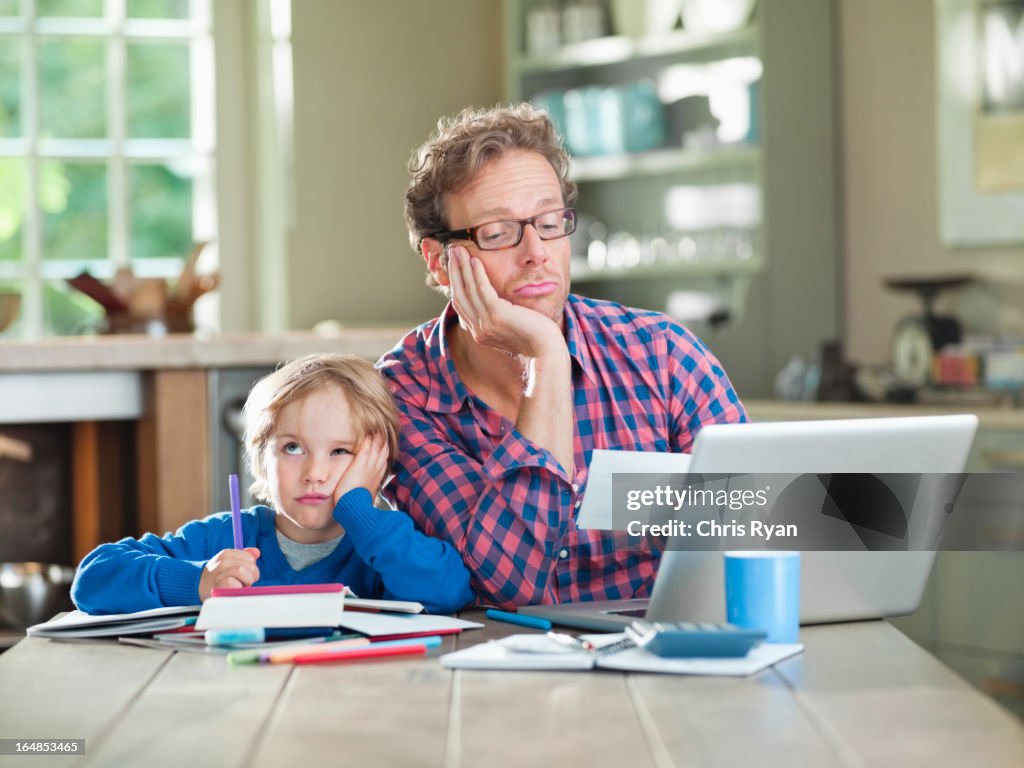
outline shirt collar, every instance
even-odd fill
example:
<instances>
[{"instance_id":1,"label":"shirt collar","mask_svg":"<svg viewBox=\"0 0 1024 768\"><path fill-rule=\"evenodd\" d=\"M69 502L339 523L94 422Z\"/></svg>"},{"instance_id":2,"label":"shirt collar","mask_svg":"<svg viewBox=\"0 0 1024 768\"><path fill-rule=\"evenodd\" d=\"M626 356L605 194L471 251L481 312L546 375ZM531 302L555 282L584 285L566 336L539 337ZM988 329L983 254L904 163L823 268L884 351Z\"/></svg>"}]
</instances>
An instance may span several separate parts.
<instances>
[{"instance_id":1,"label":"shirt collar","mask_svg":"<svg viewBox=\"0 0 1024 768\"><path fill-rule=\"evenodd\" d=\"M427 344L430 355L430 364L432 368L426 406L427 410L440 413L450 413L460 410L469 394L457 372L447 337L448 327L459 320L449 300L428 336Z\"/></svg>"},{"instance_id":2,"label":"shirt collar","mask_svg":"<svg viewBox=\"0 0 1024 768\"><path fill-rule=\"evenodd\" d=\"M434 369L431 376L426 408L432 412L449 413L460 410L469 394L456 369L447 336L449 327L459 321L450 300L431 330L427 341ZM567 347L573 363L592 383L598 383L593 368L591 355L575 305L580 300L571 293L564 309Z\"/></svg>"},{"instance_id":3,"label":"shirt collar","mask_svg":"<svg viewBox=\"0 0 1024 768\"><path fill-rule=\"evenodd\" d=\"M570 293L565 308L565 319L567 346L571 358L574 364L592 384L596 385L598 381L594 370L592 358L584 329L577 313L577 306L580 302L580 298Z\"/></svg>"}]
</instances>

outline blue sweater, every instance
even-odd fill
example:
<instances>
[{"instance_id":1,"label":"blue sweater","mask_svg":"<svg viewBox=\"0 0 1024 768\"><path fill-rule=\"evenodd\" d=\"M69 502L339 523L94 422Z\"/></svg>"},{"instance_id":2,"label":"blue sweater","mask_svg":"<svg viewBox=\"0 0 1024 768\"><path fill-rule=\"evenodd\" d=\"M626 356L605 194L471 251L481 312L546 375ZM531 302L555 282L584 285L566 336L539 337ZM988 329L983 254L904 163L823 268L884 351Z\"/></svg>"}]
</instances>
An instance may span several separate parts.
<instances>
[{"instance_id":1,"label":"blue sweater","mask_svg":"<svg viewBox=\"0 0 1024 768\"><path fill-rule=\"evenodd\" d=\"M242 512L244 546L260 548L258 586L339 582L351 588L359 597L420 601L432 613L453 613L473 600L468 573L457 551L447 542L428 537L414 528L411 518L401 511L385 511L374 508L369 492L359 487L343 495L334 511L334 518L347 531L331 554L299 571L292 569L279 548L275 526L276 511L261 505ZM220 513L183 525L177 532L160 537L147 532L141 539L128 538L99 546L82 560L72 586L72 598L80 610L92 614L126 613L166 606L199 604L199 580L207 561L222 550L233 548L231 513Z\"/></svg>"}]
</instances>

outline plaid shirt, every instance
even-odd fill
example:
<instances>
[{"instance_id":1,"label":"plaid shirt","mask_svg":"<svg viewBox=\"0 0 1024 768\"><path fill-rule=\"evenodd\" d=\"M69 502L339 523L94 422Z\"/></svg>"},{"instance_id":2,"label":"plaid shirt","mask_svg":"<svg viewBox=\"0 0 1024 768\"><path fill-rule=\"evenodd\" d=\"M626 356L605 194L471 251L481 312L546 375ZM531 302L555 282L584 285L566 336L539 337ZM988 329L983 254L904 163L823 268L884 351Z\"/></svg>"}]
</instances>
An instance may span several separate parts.
<instances>
[{"instance_id":1,"label":"plaid shirt","mask_svg":"<svg viewBox=\"0 0 1024 768\"><path fill-rule=\"evenodd\" d=\"M552 454L517 432L515 425L472 394L462 382L447 351L444 329L457 319L450 303L440 317L413 330L376 363L394 391L401 418L401 443L395 474L383 492L398 508L407 510L426 533L449 541L460 551L472 576L472 585L483 602L500 606L648 596L661 554L657 543L615 532L579 530L575 522L594 448L689 452L696 432L705 424L746 421L746 414L720 364L698 338L665 315L570 295L566 308L567 341L572 363L575 475L570 478Z\"/></svg>"}]
</instances>

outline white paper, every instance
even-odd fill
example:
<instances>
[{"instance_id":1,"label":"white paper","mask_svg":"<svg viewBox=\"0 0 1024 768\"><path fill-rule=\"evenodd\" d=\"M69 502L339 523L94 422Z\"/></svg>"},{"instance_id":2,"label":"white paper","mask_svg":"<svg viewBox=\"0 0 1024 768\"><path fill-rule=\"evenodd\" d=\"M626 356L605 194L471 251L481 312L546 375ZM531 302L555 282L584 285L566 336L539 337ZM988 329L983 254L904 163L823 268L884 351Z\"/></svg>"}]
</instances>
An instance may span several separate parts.
<instances>
[{"instance_id":1,"label":"white paper","mask_svg":"<svg viewBox=\"0 0 1024 768\"><path fill-rule=\"evenodd\" d=\"M378 599L360 598L351 595L347 595L345 600L346 606L353 610L361 610L395 612L400 613L418 614L424 612L424 607L420 602Z\"/></svg>"},{"instance_id":2,"label":"white paper","mask_svg":"<svg viewBox=\"0 0 1024 768\"><path fill-rule=\"evenodd\" d=\"M784 659L802 652L803 644L777 644L763 643L753 648L745 657L727 658L662 658L640 648L630 649L599 659L597 665L602 668L622 671L717 676L748 676L773 665Z\"/></svg>"},{"instance_id":3,"label":"white paper","mask_svg":"<svg viewBox=\"0 0 1024 768\"><path fill-rule=\"evenodd\" d=\"M595 449L592 453L588 471L587 485L577 520L577 527L581 529L602 530L613 530L612 487L612 473L688 473L691 459L689 454L676 453Z\"/></svg>"},{"instance_id":4,"label":"white paper","mask_svg":"<svg viewBox=\"0 0 1024 768\"><path fill-rule=\"evenodd\" d=\"M514 635L502 639L483 643L458 651L446 654L440 657L443 666L452 669L525 670L585 670L593 667L595 659L594 654L583 652L565 653L521 652L509 647L510 643L523 638L533 638L544 637L537 635Z\"/></svg>"},{"instance_id":5,"label":"white paper","mask_svg":"<svg viewBox=\"0 0 1024 768\"><path fill-rule=\"evenodd\" d=\"M328 593L309 593L210 598L204 602L196 624L196 630L246 628L335 627L341 625L344 617L344 595L340 592Z\"/></svg>"},{"instance_id":6,"label":"white paper","mask_svg":"<svg viewBox=\"0 0 1024 768\"><path fill-rule=\"evenodd\" d=\"M482 628L483 624L446 616L399 614L389 614L348 611L337 623L347 629L373 637L385 635L425 632L434 632L442 630Z\"/></svg>"},{"instance_id":7,"label":"white paper","mask_svg":"<svg viewBox=\"0 0 1024 768\"><path fill-rule=\"evenodd\" d=\"M183 625L182 619L197 614L201 606L173 606L152 609L133 613L100 615L92 615L76 610L68 613L54 620L29 627L27 631L28 636L51 637L95 637L112 636L164 629L172 629Z\"/></svg>"}]
</instances>

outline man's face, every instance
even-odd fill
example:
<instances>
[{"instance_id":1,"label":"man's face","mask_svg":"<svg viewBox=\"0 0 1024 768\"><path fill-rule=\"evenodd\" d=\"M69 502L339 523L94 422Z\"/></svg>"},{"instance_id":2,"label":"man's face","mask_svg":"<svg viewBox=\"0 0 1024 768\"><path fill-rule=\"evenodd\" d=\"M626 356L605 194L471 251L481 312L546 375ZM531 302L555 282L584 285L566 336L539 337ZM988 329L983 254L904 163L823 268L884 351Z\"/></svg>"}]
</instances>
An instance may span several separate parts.
<instances>
[{"instance_id":1,"label":"man's face","mask_svg":"<svg viewBox=\"0 0 1024 768\"><path fill-rule=\"evenodd\" d=\"M481 169L471 183L456 193L449 194L446 201L448 224L451 229L473 227L493 221L526 219L564 206L559 179L549 162L539 153L513 150L491 161ZM471 241L453 241L454 245L462 246L482 262L489 279L499 296L510 302L542 313L562 327L564 323L564 308L570 288L570 238L542 241L533 225L525 225L521 242L515 247L495 251L481 250ZM426 252L429 267L441 285L449 285L446 256L438 253L434 259Z\"/></svg>"}]
</instances>

